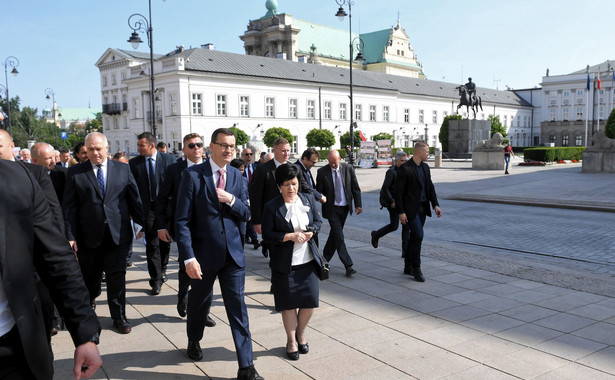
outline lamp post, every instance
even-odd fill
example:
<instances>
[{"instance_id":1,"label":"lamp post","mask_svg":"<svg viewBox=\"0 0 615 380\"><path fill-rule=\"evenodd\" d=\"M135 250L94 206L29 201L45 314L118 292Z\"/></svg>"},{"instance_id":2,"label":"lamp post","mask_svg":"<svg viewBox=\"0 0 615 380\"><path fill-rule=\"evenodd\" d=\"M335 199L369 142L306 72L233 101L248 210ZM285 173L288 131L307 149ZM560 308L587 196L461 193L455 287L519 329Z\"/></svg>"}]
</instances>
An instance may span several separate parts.
<instances>
[{"instance_id":1,"label":"lamp post","mask_svg":"<svg viewBox=\"0 0 615 380\"><path fill-rule=\"evenodd\" d=\"M8 79L8 67L11 66L12 68L11 73L15 76L20 72L15 68L19 65L19 61L15 56L10 56L5 59L4 63L5 71L5 85L6 83L5 89L7 105L7 122L9 134L12 136L12 129L10 115L10 103Z\"/></svg>"},{"instance_id":2,"label":"lamp post","mask_svg":"<svg viewBox=\"0 0 615 380\"><path fill-rule=\"evenodd\" d=\"M52 109L53 119L54 137L55 145L57 148L57 133L56 114L55 93L53 89L49 88L48 88L46 89L45 90L46 98L47 100L52 99Z\"/></svg>"},{"instance_id":3,"label":"lamp post","mask_svg":"<svg viewBox=\"0 0 615 380\"><path fill-rule=\"evenodd\" d=\"M354 2L351 0L335 0L339 7L339 8L336 14L340 21L343 21L344 17L348 16L349 20L349 41L350 39L349 48L350 52L349 59L349 69L350 93L349 97L350 101L350 130L349 128L350 136L350 152L349 163L354 166L354 130L355 126L354 121L353 94L353 79L352 75L353 67L353 58L354 44L357 43L357 49L359 52L356 58L357 63L362 64L364 60L364 58L361 52L363 45L363 41L358 37L352 39L351 7ZM344 11L343 5L348 5L348 14Z\"/></svg>"},{"instance_id":4,"label":"lamp post","mask_svg":"<svg viewBox=\"0 0 615 380\"><path fill-rule=\"evenodd\" d=\"M150 117L152 129L152 133L156 138L155 107L155 103L154 68L153 37L153 30L151 22L152 19L151 14L151 0L149 0L149 18L137 13L130 16L128 20L129 27L134 30L127 42L131 43L133 48L137 49L142 40L139 36L138 31L146 33L147 37L148 45L150 49L150 103L151 110Z\"/></svg>"},{"instance_id":5,"label":"lamp post","mask_svg":"<svg viewBox=\"0 0 615 380\"><path fill-rule=\"evenodd\" d=\"M257 130L262 127L262 124L257 124L257 126L256 127L252 129L252 134L251 139L252 137L253 141L256 141L257 139L257 137L255 133L256 131Z\"/></svg>"}]
</instances>

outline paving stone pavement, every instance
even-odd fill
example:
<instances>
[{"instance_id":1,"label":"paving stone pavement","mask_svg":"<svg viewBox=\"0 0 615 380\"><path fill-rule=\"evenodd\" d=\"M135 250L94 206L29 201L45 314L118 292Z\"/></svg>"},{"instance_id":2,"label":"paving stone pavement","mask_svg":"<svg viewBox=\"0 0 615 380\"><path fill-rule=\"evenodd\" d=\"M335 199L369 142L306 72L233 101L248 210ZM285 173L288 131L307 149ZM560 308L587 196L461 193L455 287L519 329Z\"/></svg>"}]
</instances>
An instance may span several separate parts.
<instances>
[{"instance_id":1,"label":"paving stone pavement","mask_svg":"<svg viewBox=\"0 0 615 380\"><path fill-rule=\"evenodd\" d=\"M267 379L611 379L615 377L615 295L612 274L602 273L591 266L563 267L560 260L527 254L520 261L518 255L482 246L427 240L424 244L423 269L428 281L419 284L403 274L397 235L392 234L382 239L378 250L370 246L368 225L347 226L346 240L359 274L347 279L338 258L332 259L332 278L321 283L321 303L308 327L309 353L293 363L284 358L285 336L280 315L274 311L267 262L259 252L247 248L246 298L254 347L256 369ZM128 268L127 316L133 327L132 334L122 335L114 332L104 297L99 297L97 310L103 329L100 346L104 364L93 379L227 379L236 377L237 366L231 335L219 290L215 289L212 315L218 325L207 329L203 340L204 360L195 364L185 356L185 322L176 312L177 262L172 259L169 269L170 278L159 296L148 296L147 271L143 245L135 245L135 266ZM463 163L448 163L432 171L440 197L444 200L459 194L473 195L475 200L493 195L493 187L508 180L507 191L520 198L546 201L554 186L560 188L554 201L571 203L575 192L584 187L585 207L610 207L615 176L582 175L579 166L528 169L515 166L508 177L491 172L472 171ZM71 378L73 347L68 333L62 330L53 340L56 373L55 379ZM383 169L357 171L365 194L379 188L384 173ZM328 227L325 222L321 239L326 239Z\"/></svg>"}]
</instances>

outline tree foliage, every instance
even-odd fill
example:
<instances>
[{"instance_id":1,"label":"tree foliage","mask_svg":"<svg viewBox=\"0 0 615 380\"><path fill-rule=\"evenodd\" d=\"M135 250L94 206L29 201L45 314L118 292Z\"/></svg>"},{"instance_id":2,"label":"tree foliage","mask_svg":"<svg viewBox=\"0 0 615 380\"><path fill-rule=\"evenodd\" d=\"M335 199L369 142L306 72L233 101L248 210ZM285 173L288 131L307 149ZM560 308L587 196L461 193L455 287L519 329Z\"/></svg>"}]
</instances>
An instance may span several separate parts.
<instances>
[{"instance_id":1,"label":"tree foliage","mask_svg":"<svg viewBox=\"0 0 615 380\"><path fill-rule=\"evenodd\" d=\"M234 126L229 129L235 134L236 144L238 146L242 146L248 143L249 139L248 135L242 130Z\"/></svg>"},{"instance_id":2,"label":"tree foliage","mask_svg":"<svg viewBox=\"0 0 615 380\"><path fill-rule=\"evenodd\" d=\"M263 136L263 141L267 147L272 148L274 143L278 138L282 137L289 141L291 145L294 141L294 137L288 129L280 127L274 127L268 129L265 133L264 138Z\"/></svg>"},{"instance_id":3,"label":"tree foliage","mask_svg":"<svg viewBox=\"0 0 615 380\"><path fill-rule=\"evenodd\" d=\"M449 115L444 117L444 119L441 126L439 134L439 141L440 141L442 145L442 149L444 152L448 152L449 134L449 120L462 120L462 116L460 115Z\"/></svg>"},{"instance_id":4,"label":"tree foliage","mask_svg":"<svg viewBox=\"0 0 615 380\"><path fill-rule=\"evenodd\" d=\"M335 137L332 131L325 129L313 129L307 133L306 137L307 141L307 145L310 147L329 148L335 144Z\"/></svg>"},{"instance_id":5,"label":"tree foliage","mask_svg":"<svg viewBox=\"0 0 615 380\"><path fill-rule=\"evenodd\" d=\"M346 146L350 146L350 132L347 132L340 137L340 143L342 149ZM354 146L355 148L360 146L360 140L361 142L360 133L358 130L355 130L353 136L354 134Z\"/></svg>"},{"instance_id":6,"label":"tree foliage","mask_svg":"<svg viewBox=\"0 0 615 380\"><path fill-rule=\"evenodd\" d=\"M385 132L381 132L373 136L373 140L375 141L382 140L391 140L391 146L394 146L395 140L393 135Z\"/></svg>"},{"instance_id":7,"label":"tree foliage","mask_svg":"<svg viewBox=\"0 0 615 380\"><path fill-rule=\"evenodd\" d=\"M498 116L490 115L489 114L489 119L491 123L491 137L496 133L501 133L503 137L506 137L507 135L506 127L502 125Z\"/></svg>"},{"instance_id":8,"label":"tree foliage","mask_svg":"<svg viewBox=\"0 0 615 380\"><path fill-rule=\"evenodd\" d=\"M605 135L610 138L615 138L615 109L613 109L610 114L605 126Z\"/></svg>"}]
</instances>

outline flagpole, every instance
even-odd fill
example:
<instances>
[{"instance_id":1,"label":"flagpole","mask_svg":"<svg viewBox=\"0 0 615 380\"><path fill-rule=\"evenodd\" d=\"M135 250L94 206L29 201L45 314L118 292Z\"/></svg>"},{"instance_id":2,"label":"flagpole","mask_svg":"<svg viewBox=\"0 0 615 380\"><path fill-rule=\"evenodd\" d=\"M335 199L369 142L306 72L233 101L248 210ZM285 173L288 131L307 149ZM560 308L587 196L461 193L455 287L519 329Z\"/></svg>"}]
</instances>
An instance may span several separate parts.
<instances>
[{"instance_id":1,"label":"flagpole","mask_svg":"<svg viewBox=\"0 0 615 380\"><path fill-rule=\"evenodd\" d=\"M589 108L589 92L590 88L589 81L589 72L587 78L586 95L586 99L587 97L586 104L586 112L585 119L586 117L585 124L585 145L587 148L588 144L588 140L587 142L588 136L588 127L589 111L588 106Z\"/></svg>"}]
</instances>

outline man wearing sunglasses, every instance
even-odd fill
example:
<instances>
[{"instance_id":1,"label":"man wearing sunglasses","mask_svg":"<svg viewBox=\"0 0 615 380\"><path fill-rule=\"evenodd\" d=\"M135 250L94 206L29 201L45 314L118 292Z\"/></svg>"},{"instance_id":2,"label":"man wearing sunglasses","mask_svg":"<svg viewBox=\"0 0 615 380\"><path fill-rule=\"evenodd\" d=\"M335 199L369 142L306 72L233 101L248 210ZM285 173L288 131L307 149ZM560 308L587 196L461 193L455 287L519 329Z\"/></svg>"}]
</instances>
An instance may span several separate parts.
<instances>
[{"instance_id":1,"label":"man wearing sunglasses","mask_svg":"<svg viewBox=\"0 0 615 380\"><path fill-rule=\"evenodd\" d=\"M168 167L162 184L155 203L156 226L159 239L165 242L170 242L172 237L175 238L174 224L177 194L181 180L181 174L183 170L203 162L203 144L201 136L196 133L187 134L183 139L183 158ZM177 308L178 314L182 317L186 317L187 309L188 291L190 284L190 279L186 273L184 262L179 261L178 284L178 297ZM205 326L212 327L216 325L215 321L207 315Z\"/></svg>"}]
</instances>

